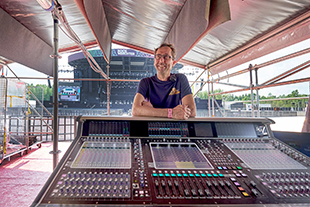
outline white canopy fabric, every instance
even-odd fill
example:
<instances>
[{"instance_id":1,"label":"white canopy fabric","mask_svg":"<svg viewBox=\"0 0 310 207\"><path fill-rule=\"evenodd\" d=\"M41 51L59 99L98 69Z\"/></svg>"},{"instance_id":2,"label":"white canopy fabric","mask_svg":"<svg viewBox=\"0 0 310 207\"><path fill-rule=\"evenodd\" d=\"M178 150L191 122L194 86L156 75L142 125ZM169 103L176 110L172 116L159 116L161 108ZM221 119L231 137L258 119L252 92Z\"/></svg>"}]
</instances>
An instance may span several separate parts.
<instances>
[{"instance_id":1,"label":"white canopy fabric","mask_svg":"<svg viewBox=\"0 0 310 207\"><path fill-rule=\"evenodd\" d=\"M99 46L105 55L106 61L110 60L111 43L114 43L145 52L150 53L162 43L166 41L175 44L177 51L177 58L180 62L203 68L210 68L211 74L216 74L235 66L278 50L309 38L310 34L310 0L304 0L178 0L154 0L150 1L138 0L58 0L70 26L86 47ZM46 11L34 0L0 0L0 58L20 63L48 75L52 76L52 60L50 56L52 52L53 19L51 13ZM66 52L80 50L72 40L60 32L59 42L60 52Z\"/></svg>"}]
</instances>

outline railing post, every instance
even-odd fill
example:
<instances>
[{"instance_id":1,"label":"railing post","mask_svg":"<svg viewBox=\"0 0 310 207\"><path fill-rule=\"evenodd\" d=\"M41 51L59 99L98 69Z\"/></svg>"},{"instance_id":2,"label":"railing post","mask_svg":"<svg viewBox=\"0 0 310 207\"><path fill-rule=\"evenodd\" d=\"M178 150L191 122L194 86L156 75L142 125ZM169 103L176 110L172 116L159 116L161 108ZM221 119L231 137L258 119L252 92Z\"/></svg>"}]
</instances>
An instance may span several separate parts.
<instances>
[{"instance_id":1,"label":"railing post","mask_svg":"<svg viewBox=\"0 0 310 207\"><path fill-rule=\"evenodd\" d=\"M209 117L211 117L211 110L210 95L210 70L208 67L208 80L207 78L208 84L208 105Z\"/></svg>"},{"instance_id":2,"label":"railing post","mask_svg":"<svg viewBox=\"0 0 310 207\"><path fill-rule=\"evenodd\" d=\"M257 87L256 92L256 98L257 112L257 117L260 117L260 113L259 98L259 90ZM254 68L255 72L256 82L256 86L258 86L258 68L256 67Z\"/></svg>"},{"instance_id":3,"label":"railing post","mask_svg":"<svg viewBox=\"0 0 310 207\"><path fill-rule=\"evenodd\" d=\"M214 101L214 94L213 96L214 92L213 87L213 81L211 84L212 99L212 117L215 117L215 108L214 103L215 99Z\"/></svg>"},{"instance_id":4,"label":"railing post","mask_svg":"<svg viewBox=\"0 0 310 207\"><path fill-rule=\"evenodd\" d=\"M249 65L250 80L250 84L251 98L251 112L253 118L254 116L254 102L253 98L254 100L253 95L253 88L252 73L252 64Z\"/></svg>"}]
</instances>

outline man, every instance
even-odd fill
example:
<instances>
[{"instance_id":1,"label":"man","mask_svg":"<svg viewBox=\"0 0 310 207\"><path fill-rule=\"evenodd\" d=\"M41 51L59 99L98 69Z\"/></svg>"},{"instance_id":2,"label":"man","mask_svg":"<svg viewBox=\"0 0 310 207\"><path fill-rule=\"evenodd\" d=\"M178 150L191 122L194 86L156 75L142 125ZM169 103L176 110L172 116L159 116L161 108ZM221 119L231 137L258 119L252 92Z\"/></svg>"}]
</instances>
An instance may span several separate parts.
<instances>
[{"instance_id":1,"label":"man","mask_svg":"<svg viewBox=\"0 0 310 207\"><path fill-rule=\"evenodd\" d=\"M310 133L310 99L309 97L307 108L306 114L302 130L302 132L305 132Z\"/></svg>"},{"instance_id":2,"label":"man","mask_svg":"<svg viewBox=\"0 0 310 207\"><path fill-rule=\"evenodd\" d=\"M171 69L176 62L175 59L176 55L174 46L171 44L163 43L159 48L155 49L154 58L154 65L157 71L156 75L151 77L145 78L140 81L134 100L132 108L132 116L139 116L165 117L183 120L196 116L196 107L190 87L186 77L184 74L171 74Z\"/></svg>"}]
</instances>

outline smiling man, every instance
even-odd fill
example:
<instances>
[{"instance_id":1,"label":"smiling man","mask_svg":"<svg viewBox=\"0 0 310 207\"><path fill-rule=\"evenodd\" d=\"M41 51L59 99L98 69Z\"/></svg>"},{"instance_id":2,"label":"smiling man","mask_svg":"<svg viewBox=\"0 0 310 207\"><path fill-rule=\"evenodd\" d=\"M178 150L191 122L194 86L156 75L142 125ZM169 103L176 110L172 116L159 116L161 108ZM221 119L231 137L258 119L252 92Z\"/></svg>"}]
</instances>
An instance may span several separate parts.
<instances>
[{"instance_id":1,"label":"smiling man","mask_svg":"<svg viewBox=\"0 0 310 207\"><path fill-rule=\"evenodd\" d=\"M134 100L132 108L132 116L142 116L165 117L177 119L186 119L196 116L196 108L192 93L187 79L184 74L171 74L171 69L176 62L175 60L176 54L174 46L171 44L163 43L159 48L155 49L154 58L154 65L157 71L155 76L144 78L140 81Z\"/></svg>"}]
</instances>

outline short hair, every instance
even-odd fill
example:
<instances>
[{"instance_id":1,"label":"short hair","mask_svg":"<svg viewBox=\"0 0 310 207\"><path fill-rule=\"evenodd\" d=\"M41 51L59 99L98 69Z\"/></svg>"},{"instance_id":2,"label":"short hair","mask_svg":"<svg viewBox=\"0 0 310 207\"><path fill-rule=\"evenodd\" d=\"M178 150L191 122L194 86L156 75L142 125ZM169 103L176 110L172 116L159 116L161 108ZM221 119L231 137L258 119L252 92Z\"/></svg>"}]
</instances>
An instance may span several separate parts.
<instances>
[{"instance_id":1,"label":"short hair","mask_svg":"<svg viewBox=\"0 0 310 207\"><path fill-rule=\"evenodd\" d=\"M159 48L167 46L168 47L171 49L172 60L175 60L176 56L176 50L173 44L167 43L162 43L159 47L155 49L154 55L156 55L157 51Z\"/></svg>"}]
</instances>

